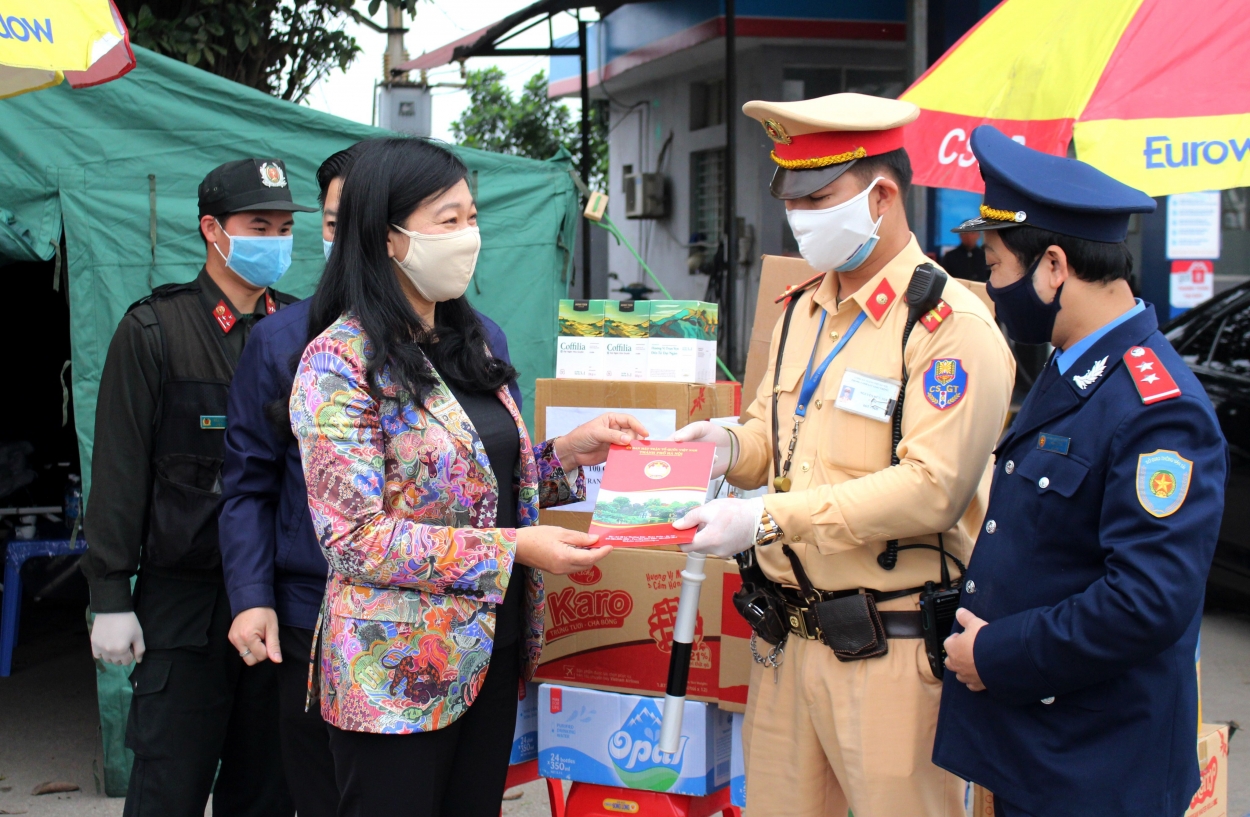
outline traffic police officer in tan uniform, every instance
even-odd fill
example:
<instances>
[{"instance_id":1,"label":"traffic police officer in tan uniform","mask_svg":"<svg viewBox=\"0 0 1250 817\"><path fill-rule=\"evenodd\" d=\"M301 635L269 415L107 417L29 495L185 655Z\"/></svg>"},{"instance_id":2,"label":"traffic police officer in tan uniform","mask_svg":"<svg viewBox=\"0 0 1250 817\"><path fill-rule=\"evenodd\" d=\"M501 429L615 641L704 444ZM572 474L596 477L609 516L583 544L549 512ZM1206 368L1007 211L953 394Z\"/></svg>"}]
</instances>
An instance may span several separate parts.
<instances>
[{"instance_id":1,"label":"traffic police officer in tan uniform","mask_svg":"<svg viewBox=\"0 0 1250 817\"><path fill-rule=\"evenodd\" d=\"M792 302L773 333L768 369L743 426L728 432L703 421L684 427L674 438L715 442L730 483L746 489L771 486L763 499L717 499L688 514L677 527L700 527L689 549L727 557L752 550L769 586L785 601L784 636L774 648L758 638L744 729L748 811L780 817L827 817L853 811L856 817L914 817L962 814L964 783L930 762L941 687L926 652L918 601L927 582L955 585L983 519L990 482L989 457L1006 419L1014 375L1014 361L986 306L975 294L930 265L908 226L903 203L912 176L901 128L919 115L912 103L853 94L840 94L795 103L748 102L743 111L764 124L777 166L770 192L783 201L802 255L821 275L786 293ZM894 430L901 387L901 423Z\"/></svg>"}]
</instances>

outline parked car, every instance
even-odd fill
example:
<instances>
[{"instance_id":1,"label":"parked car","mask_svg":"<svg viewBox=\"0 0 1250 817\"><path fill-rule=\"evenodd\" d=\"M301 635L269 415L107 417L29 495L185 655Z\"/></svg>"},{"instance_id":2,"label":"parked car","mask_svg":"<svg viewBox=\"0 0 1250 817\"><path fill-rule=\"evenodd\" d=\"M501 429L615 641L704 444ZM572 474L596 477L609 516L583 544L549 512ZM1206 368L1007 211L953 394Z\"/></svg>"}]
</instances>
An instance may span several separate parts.
<instances>
[{"instance_id":1,"label":"parked car","mask_svg":"<svg viewBox=\"0 0 1250 817\"><path fill-rule=\"evenodd\" d=\"M1250 281L1222 293L1164 325L1161 329L1204 386L1213 404L1230 449L1231 469L1219 539L1207 586L1209 597L1250 609Z\"/></svg>"}]
</instances>

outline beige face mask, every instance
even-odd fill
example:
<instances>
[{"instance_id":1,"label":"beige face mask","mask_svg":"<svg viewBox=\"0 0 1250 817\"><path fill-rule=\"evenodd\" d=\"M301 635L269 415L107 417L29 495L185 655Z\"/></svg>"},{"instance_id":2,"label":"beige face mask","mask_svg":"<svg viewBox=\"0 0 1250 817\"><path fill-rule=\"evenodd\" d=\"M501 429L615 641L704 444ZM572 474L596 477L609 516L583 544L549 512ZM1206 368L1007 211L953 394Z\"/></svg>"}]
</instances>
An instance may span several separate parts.
<instances>
[{"instance_id":1,"label":"beige face mask","mask_svg":"<svg viewBox=\"0 0 1250 817\"><path fill-rule=\"evenodd\" d=\"M426 234L410 231L396 225L391 226L411 239L404 259L396 259L397 264L424 299L436 303L452 300L463 295L473 275L481 246L480 230L475 226L448 233Z\"/></svg>"}]
</instances>

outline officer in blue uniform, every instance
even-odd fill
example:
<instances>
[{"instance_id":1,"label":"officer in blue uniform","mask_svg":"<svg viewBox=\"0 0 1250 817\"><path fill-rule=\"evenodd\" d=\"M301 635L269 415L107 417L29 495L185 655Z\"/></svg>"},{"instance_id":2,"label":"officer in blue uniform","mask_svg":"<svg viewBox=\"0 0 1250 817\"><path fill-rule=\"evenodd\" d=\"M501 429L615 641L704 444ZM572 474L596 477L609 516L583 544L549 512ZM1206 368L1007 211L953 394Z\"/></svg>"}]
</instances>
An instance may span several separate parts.
<instances>
[{"instance_id":1,"label":"officer in blue uniform","mask_svg":"<svg viewBox=\"0 0 1250 817\"><path fill-rule=\"evenodd\" d=\"M1198 382L1158 329L1154 308L1134 299L1128 282L1133 261L1124 243L1130 214L1153 211L1154 200L1079 161L1043 154L1014 142L990 126L981 126L970 139L987 187L981 215L956 229L985 232L990 294L1009 336L1022 343L1054 343L1054 354L998 448L988 511L964 580L957 627L946 643L948 657L933 763L990 790L1002 817L1069 817L1073 815L1181 817L1200 783L1196 752L1198 709L1195 661L1205 583L1222 517L1228 450L1208 398Z\"/></svg>"}]
</instances>

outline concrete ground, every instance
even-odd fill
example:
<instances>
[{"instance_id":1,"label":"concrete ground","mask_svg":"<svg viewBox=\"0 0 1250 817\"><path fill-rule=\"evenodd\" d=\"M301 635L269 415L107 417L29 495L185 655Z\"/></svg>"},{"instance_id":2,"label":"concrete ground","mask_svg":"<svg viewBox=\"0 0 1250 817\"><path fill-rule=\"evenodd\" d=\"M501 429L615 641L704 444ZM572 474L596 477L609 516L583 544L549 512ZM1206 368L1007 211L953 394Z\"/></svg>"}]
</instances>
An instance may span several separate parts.
<instances>
[{"instance_id":1,"label":"concrete ground","mask_svg":"<svg viewBox=\"0 0 1250 817\"><path fill-rule=\"evenodd\" d=\"M120 816L124 800L107 798L97 791L95 771L101 759L93 669L80 604L27 603L12 677L0 680L0 814L28 814L34 817ZM1208 609L1203 628L1203 702L1205 719L1212 722L1235 721L1250 728L1250 613L1224 609ZM1230 744L1229 817L1250 817L1250 735L1237 735ZM550 813L544 782L536 781L518 789L522 797L502 804L506 817L543 817ZM45 781L64 781L78 784L80 792L31 796L31 789Z\"/></svg>"}]
</instances>

